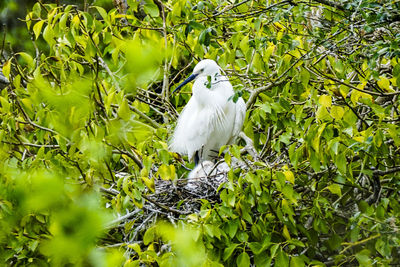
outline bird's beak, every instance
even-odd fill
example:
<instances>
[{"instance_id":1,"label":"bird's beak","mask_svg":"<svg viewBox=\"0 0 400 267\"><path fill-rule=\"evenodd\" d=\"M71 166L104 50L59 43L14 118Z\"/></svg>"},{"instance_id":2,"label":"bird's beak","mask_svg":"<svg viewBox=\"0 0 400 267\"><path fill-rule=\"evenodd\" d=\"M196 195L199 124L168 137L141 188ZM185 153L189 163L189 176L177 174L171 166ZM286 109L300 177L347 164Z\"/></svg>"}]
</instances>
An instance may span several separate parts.
<instances>
[{"instance_id":1,"label":"bird's beak","mask_svg":"<svg viewBox=\"0 0 400 267\"><path fill-rule=\"evenodd\" d=\"M176 93L174 92L178 91L185 85L196 78L199 75L197 74L192 74L177 87L176 88L172 93Z\"/></svg>"}]
</instances>

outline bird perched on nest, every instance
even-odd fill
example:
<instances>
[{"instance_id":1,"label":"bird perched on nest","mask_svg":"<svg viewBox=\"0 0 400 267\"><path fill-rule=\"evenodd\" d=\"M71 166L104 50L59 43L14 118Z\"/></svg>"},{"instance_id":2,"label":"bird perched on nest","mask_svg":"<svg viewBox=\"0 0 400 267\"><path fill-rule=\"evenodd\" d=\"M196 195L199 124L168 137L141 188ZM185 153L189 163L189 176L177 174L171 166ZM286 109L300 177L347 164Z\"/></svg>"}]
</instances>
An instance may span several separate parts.
<instances>
[{"instance_id":1,"label":"bird perched on nest","mask_svg":"<svg viewBox=\"0 0 400 267\"><path fill-rule=\"evenodd\" d=\"M194 161L196 165L200 162L212 159L216 157L221 147L228 144L232 144L241 131L246 113L246 104L240 96L235 103L233 100L234 93L233 88L227 77L224 75L222 70L214 60L206 59L199 62L195 67L192 74L173 91L175 92L191 81L195 79L192 89L192 97L184 108L180 115L169 146L170 150L184 155L188 155L189 161Z\"/></svg>"}]
</instances>

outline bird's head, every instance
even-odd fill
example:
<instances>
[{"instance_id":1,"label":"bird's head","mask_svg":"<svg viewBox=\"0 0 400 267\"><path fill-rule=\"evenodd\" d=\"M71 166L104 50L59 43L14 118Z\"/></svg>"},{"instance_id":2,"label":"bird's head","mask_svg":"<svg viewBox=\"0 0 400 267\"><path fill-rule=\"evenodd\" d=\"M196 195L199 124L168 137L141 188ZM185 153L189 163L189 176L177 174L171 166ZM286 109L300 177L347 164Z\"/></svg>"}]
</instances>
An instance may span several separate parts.
<instances>
[{"instance_id":1,"label":"bird's head","mask_svg":"<svg viewBox=\"0 0 400 267\"><path fill-rule=\"evenodd\" d=\"M185 85L191 81L199 77L205 77L209 76L214 77L215 75L219 75L221 73L221 69L215 61L210 59L205 59L201 61L194 67L192 75L191 75L174 90L173 93L177 91L183 87Z\"/></svg>"},{"instance_id":2,"label":"bird's head","mask_svg":"<svg viewBox=\"0 0 400 267\"><path fill-rule=\"evenodd\" d=\"M220 71L221 69L215 61L210 59L204 59L197 64L193 70L193 74L191 75L196 75L196 79L197 77L206 76L213 76L216 74L220 74Z\"/></svg>"}]
</instances>

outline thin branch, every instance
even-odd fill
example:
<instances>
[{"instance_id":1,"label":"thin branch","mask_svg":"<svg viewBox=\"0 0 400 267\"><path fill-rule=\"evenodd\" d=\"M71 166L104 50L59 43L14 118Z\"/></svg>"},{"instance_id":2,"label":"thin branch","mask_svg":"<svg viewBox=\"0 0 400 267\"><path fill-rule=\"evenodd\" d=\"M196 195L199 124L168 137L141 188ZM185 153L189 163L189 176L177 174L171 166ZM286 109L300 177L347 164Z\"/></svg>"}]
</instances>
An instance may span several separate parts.
<instances>
[{"instance_id":1,"label":"thin branch","mask_svg":"<svg viewBox=\"0 0 400 267\"><path fill-rule=\"evenodd\" d=\"M377 238L381 236L381 234L379 233L375 235L359 241L351 243L347 242L343 242L342 245L348 245L338 254L342 254L349 249L355 246L361 245L369 241Z\"/></svg>"},{"instance_id":2,"label":"thin branch","mask_svg":"<svg viewBox=\"0 0 400 267\"><path fill-rule=\"evenodd\" d=\"M126 220L132 217L137 214L141 211L143 210L139 209L135 209L134 211L130 212L125 215L118 218L114 220L109 223L108 222L107 228L111 228L115 225L117 225Z\"/></svg>"},{"instance_id":3,"label":"thin branch","mask_svg":"<svg viewBox=\"0 0 400 267\"><path fill-rule=\"evenodd\" d=\"M169 69L169 64L167 58L168 52L167 54L168 42L167 29L164 5L161 1L157 0L157 1L161 7L161 11L163 23L164 47L165 51L164 52L164 71L163 78L162 93L162 97L164 101L168 101L169 97L169 75L168 77Z\"/></svg>"},{"instance_id":4,"label":"thin branch","mask_svg":"<svg viewBox=\"0 0 400 267\"><path fill-rule=\"evenodd\" d=\"M170 212L177 213L182 215L186 215L191 213L190 212L186 212L182 211L172 208L169 207L155 201L148 197L144 195L142 195L143 198L157 206L161 208Z\"/></svg>"},{"instance_id":5,"label":"thin branch","mask_svg":"<svg viewBox=\"0 0 400 267\"><path fill-rule=\"evenodd\" d=\"M243 1L230 6L227 6L220 11L220 12L213 14L213 17L215 17L227 12L247 2L249 2L249 0L245 0Z\"/></svg>"},{"instance_id":6,"label":"thin branch","mask_svg":"<svg viewBox=\"0 0 400 267\"><path fill-rule=\"evenodd\" d=\"M285 80L280 80L282 81L272 82L270 83L265 86L260 87L252 91L246 105L247 110L251 109L250 108L255 102L259 94L265 91L270 89L275 86L277 86L283 83L284 83Z\"/></svg>"},{"instance_id":7,"label":"thin branch","mask_svg":"<svg viewBox=\"0 0 400 267\"><path fill-rule=\"evenodd\" d=\"M5 141L0 141L3 143L4 143L17 146L21 145L26 146L34 147L39 148L60 148L60 146L58 145L45 145L30 143L20 143L22 144L13 143Z\"/></svg>"},{"instance_id":8,"label":"thin branch","mask_svg":"<svg viewBox=\"0 0 400 267\"><path fill-rule=\"evenodd\" d=\"M125 151L115 147L117 149L112 150L112 153L122 154L126 155L132 159L136 164L138 167L142 169L143 167L143 165L141 161L136 154L133 154L127 151ZM107 144L111 146L113 145Z\"/></svg>"},{"instance_id":9,"label":"thin branch","mask_svg":"<svg viewBox=\"0 0 400 267\"><path fill-rule=\"evenodd\" d=\"M136 113L145 120L149 123L155 128L160 128L161 126L161 125L149 117L141 111L134 106L132 105L128 105L130 109ZM115 105L111 105L112 107L116 108L119 106Z\"/></svg>"},{"instance_id":10,"label":"thin branch","mask_svg":"<svg viewBox=\"0 0 400 267\"><path fill-rule=\"evenodd\" d=\"M104 192L115 196L119 194L120 192L114 189L110 188L108 188L100 187L100 191L103 191Z\"/></svg>"},{"instance_id":11,"label":"thin branch","mask_svg":"<svg viewBox=\"0 0 400 267\"><path fill-rule=\"evenodd\" d=\"M155 128L160 128L161 126L161 125L152 119L135 107L133 105L129 105L130 109L132 110L139 115L148 122Z\"/></svg>"},{"instance_id":12,"label":"thin branch","mask_svg":"<svg viewBox=\"0 0 400 267\"><path fill-rule=\"evenodd\" d=\"M256 150L254 146L253 140L246 135L242 130L239 134L239 137L243 139L246 143L246 145L243 149L243 152L246 151L253 157L254 161L258 161L259 157L260 157Z\"/></svg>"},{"instance_id":13,"label":"thin branch","mask_svg":"<svg viewBox=\"0 0 400 267\"><path fill-rule=\"evenodd\" d=\"M338 3L339 2L335 2L328 0L314 0L312 1L317 2L328 6L333 7L342 11L346 11L345 7Z\"/></svg>"},{"instance_id":14,"label":"thin branch","mask_svg":"<svg viewBox=\"0 0 400 267\"><path fill-rule=\"evenodd\" d=\"M400 172L400 166L399 166L392 168L385 171L381 170L374 170L373 173L375 175L381 176L394 173L399 172Z\"/></svg>"},{"instance_id":15,"label":"thin branch","mask_svg":"<svg viewBox=\"0 0 400 267\"><path fill-rule=\"evenodd\" d=\"M119 91L120 91L120 87L118 81L116 79L114 74L110 69L107 64L103 59L102 57L98 56L98 60L100 61L100 64L106 71L110 76L112 79L116 89Z\"/></svg>"},{"instance_id":16,"label":"thin branch","mask_svg":"<svg viewBox=\"0 0 400 267\"><path fill-rule=\"evenodd\" d=\"M346 86L352 89L368 94L378 96L390 96L399 95L400 93L400 91L389 93L381 93L367 90L361 89L350 84L344 82L340 80L329 76L323 73L314 66L310 66L317 72L312 71L308 68L305 66L303 67L312 73L317 76L324 77L328 79L336 82Z\"/></svg>"}]
</instances>

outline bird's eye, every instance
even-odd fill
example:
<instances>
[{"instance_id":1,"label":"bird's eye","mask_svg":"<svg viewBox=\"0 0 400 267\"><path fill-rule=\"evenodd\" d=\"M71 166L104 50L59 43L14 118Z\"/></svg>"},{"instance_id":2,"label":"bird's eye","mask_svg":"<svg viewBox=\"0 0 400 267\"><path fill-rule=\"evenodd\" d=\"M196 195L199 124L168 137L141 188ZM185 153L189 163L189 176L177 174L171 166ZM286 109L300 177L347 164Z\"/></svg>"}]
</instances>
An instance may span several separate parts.
<instances>
[{"instance_id":1,"label":"bird's eye","mask_svg":"<svg viewBox=\"0 0 400 267\"><path fill-rule=\"evenodd\" d=\"M203 72L204 71L204 67L203 69L200 69L200 72Z\"/></svg>"}]
</instances>

